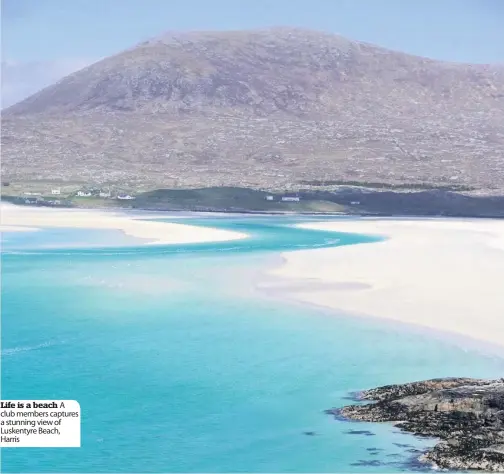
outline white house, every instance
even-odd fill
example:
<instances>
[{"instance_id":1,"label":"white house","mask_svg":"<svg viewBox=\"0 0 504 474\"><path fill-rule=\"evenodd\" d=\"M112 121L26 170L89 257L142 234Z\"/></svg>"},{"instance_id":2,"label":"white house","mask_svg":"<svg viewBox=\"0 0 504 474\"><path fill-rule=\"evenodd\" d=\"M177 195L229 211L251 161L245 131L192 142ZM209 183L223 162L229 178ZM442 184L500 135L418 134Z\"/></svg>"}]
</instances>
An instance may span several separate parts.
<instances>
[{"instance_id":1,"label":"white house","mask_svg":"<svg viewBox=\"0 0 504 474\"><path fill-rule=\"evenodd\" d=\"M110 191L100 191L99 194L99 196L103 198L107 198L111 197L111 195Z\"/></svg>"},{"instance_id":2,"label":"white house","mask_svg":"<svg viewBox=\"0 0 504 474\"><path fill-rule=\"evenodd\" d=\"M132 200L136 198L132 196L127 194L119 194L117 197L117 199L122 200Z\"/></svg>"},{"instance_id":3,"label":"white house","mask_svg":"<svg viewBox=\"0 0 504 474\"><path fill-rule=\"evenodd\" d=\"M52 195L60 195L61 193L60 188L54 188L56 189L52 189L51 192Z\"/></svg>"},{"instance_id":4,"label":"white house","mask_svg":"<svg viewBox=\"0 0 504 474\"><path fill-rule=\"evenodd\" d=\"M349 204L354 205L360 205L360 201L351 201L351 203Z\"/></svg>"},{"instance_id":5,"label":"white house","mask_svg":"<svg viewBox=\"0 0 504 474\"><path fill-rule=\"evenodd\" d=\"M77 194L77 196L82 197L90 197L92 195L91 192L85 191L78 191Z\"/></svg>"},{"instance_id":6,"label":"white house","mask_svg":"<svg viewBox=\"0 0 504 474\"><path fill-rule=\"evenodd\" d=\"M268 201L272 201L274 200L274 196L270 195L268 195L264 198Z\"/></svg>"},{"instance_id":7,"label":"white house","mask_svg":"<svg viewBox=\"0 0 504 474\"><path fill-rule=\"evenodd\" d=\"M296 202L300 201L300 198L298 197L289 197L285 196L280 199L284 202Z\"/></svg>"}]
</instances>

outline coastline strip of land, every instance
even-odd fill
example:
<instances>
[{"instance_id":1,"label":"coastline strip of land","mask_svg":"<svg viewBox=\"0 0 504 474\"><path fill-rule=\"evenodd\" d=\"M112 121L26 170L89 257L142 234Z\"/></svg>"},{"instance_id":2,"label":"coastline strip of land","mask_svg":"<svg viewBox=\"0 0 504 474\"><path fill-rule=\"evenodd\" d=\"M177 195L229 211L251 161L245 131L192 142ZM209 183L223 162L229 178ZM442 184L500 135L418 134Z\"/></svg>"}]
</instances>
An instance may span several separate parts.
<instances>
[{"instance_id":1,"label":"coastline strip of land","mask_svg":"<svg viewBox=\"0 0 504 474\"><path fill-rule=\"evenodd\" d=\"M468 337L500 347L504 347L504 220L478 219L457 220L446 219L407 220L395 219L359 219L303 224L298 227L320 230L381 236L385 239L374 243L283 253L285 264L269 273L282 279L278 294L300 301L343 311L347 314L379 317ZM304 281L310 285L299 286Z\"/></svg>"},{"instance_id":2,"label":"coastline strip of land","mask_svg":"<svg viewBox=\"0 0 504 474\"><path fill-rule=\"evenodd\" d=\"M33 208L1 203L0 212L1 232L18 231L33 231L39 228L49 228L53 227L66 228L99 229L118 230L129 236L146 240L146 244L178 244L226 241L245 238L246 234L225 230L193 226L185 224L147 221L140 218L127 215L127 213L91 210Z\"/></svg>"}]
</instances>

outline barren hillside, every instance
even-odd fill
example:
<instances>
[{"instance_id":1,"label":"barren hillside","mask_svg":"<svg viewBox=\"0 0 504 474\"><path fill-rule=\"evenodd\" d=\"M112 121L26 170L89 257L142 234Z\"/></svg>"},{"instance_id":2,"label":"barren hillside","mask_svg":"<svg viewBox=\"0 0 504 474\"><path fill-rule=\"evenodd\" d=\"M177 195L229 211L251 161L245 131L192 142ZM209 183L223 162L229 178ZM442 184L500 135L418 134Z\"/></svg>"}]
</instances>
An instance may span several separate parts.
<instances>
[{"instance_id":1,"label":"barren hillside","mask_svg":"<svg viewBox=\"0 0 504 474\"><path fill-rule=\"evenodd\" d=\"M468 185L486 193L504 192L504 68L439 62L396 52L333 35L298 29L274 28L269 30L167 34L105 59L71 75L3 112L2 130L3 175L11 179L79 179L96 183L109 182L147 183L156 186L245 186L267 188L296 187L301 181L326 180Z\"/></svg>"}]
</instances>

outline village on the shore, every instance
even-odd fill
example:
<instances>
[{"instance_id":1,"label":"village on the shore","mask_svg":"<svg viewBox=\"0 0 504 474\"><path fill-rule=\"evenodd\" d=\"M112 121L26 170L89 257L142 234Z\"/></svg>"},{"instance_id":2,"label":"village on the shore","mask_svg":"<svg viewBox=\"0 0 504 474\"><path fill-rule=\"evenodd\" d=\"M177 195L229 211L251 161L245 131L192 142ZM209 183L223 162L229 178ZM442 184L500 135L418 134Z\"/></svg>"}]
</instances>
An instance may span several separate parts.
<instances>
[{"instance_id":1,"label":"village on the shore","mask_svg":"<svg viewBox=\"0 0 504 474\"><path fill-rule=\"evenodd\" d=\"M11 201L18 204L54 207L68 207L72 205L75 198L93 198L108 199L124 201L136 200L136 196L123 192L113 192L110 188L105 189L89 187L80 189L74 192L65 192L59 187L53 187L46 192L38 191L25 191L20 194L11 197ZM2 183L2 188L9 187L10 183Z\"/></svg>"}]
</instances>

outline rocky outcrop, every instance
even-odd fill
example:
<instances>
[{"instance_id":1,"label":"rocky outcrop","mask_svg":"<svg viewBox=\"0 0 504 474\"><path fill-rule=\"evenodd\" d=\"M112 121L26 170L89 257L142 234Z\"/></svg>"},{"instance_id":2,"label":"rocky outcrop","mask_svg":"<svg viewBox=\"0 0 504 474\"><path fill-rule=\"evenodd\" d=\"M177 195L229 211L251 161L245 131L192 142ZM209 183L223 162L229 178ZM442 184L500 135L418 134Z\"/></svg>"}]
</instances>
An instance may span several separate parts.
<instances>
[{"instance_id":1,"label":"rocky outcrop","mask_svg":"<svg viewBox=\"0 0 504 474\"><path fill-rule=\"evenodd\" d=\"M433 449L425 453L419 458L422 462L429 463L439 468L456 469L472 469L499 472L504 472L504 379L494 380L486 380L463 378L446 378L396 385L391 385L365 391L358 395L359 400L364 401L372 400L373 403L359 404L328 410L328 413L351 420L374 422L392 422L402 430L421 436L437 437L441 440Z\"/></svg>"}]
</instances>

